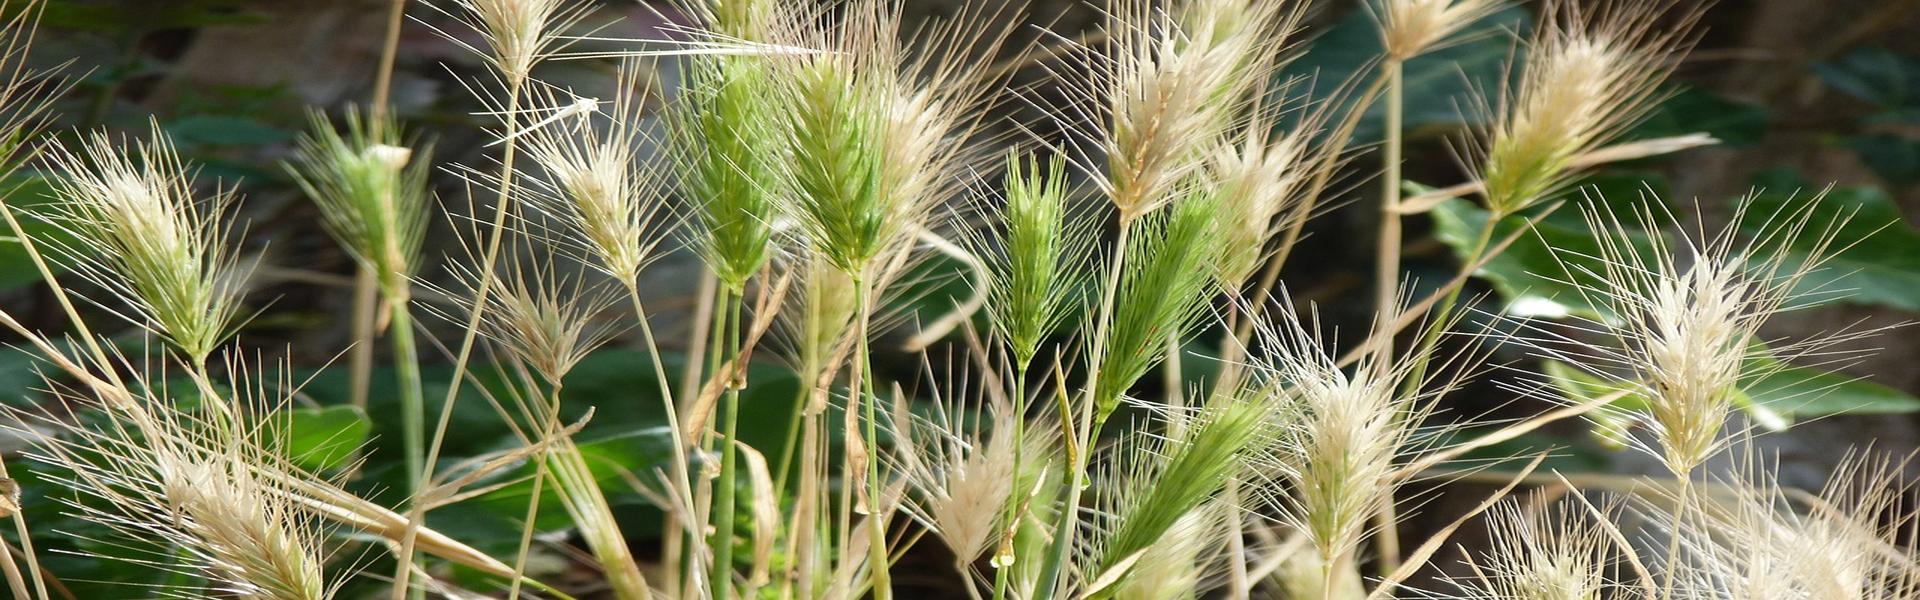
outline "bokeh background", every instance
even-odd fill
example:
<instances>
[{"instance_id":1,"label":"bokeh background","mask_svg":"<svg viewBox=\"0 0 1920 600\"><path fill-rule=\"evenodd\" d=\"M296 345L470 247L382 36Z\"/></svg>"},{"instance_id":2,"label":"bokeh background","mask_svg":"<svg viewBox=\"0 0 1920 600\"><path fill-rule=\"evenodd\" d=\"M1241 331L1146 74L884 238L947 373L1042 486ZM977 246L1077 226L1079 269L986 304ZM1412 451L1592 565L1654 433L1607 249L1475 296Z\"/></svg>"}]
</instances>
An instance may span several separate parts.
<instances>
[{"instance_id":1,"label":"bokeh background","mask_svg":"<svg viewBox=\"0 0 1920 600\"><path fill-rule=\"evenodd\" d=\"M248 251L261 259L240 344L250 353L295 365L303 381L299 434L327 443L367 443L353 488L397 504L393 400L379 390L390 375L377 371L374 399L365 414L342 407L346 376L338 361L348 341L353 263L318 226L318 215L280 166L313 109L337 113L368 98L385 25L386 0L50 0L31 60L44 68L61 68L76 84L56 103L54 126L64 134L101 127L138 136L155 119L199 168L200 183L235 188ZM1717 226L1742 194L1826 194L1835 210L1856 210L1855 227L1872 235L1828 264L1828 275L1856 293L1847 300L1775 319L1768 334L1789 336L1904 323L1920 312L1920 193L1920 0L1726 0L1703 12L1704 35L1635 139L1705 131L1720 145L1603 168L1584 187L1609 197L1663 196L1686 224ZM1817 401L1783 400L1775 407L1795 420L1793 428L1764 438L1778 453L1783 484L1816 489L1850 444L1903 454L1920 444L1920 330L1905 327L1861 342L1883 351L1852 364ZM1534 8L1524 2L1481 23L1482 35L1409 64L1409 179L1441 187L1463 180L1455 148L1475 119L1475 94L1496 89ZM436 161L491 167L476 103L463 85L486 71L479 59L435 32L461 28L423 3L415 3L401 36L393 97L399 118L438 148ZM1360 331L1368 318L1374 223L1372 175L1378 160L1362 154L1341 177L1344 200L1316 219L1283 280L1297 302L1315 304L1330 324ZM622 341L586 362L568 384L572 403L599 407L584 446L613 473L649 470L665 451L638 432L659 423L651 384L633 368L638 346ZM1289 71L1329 90L1378 51L1373 25L1357 0L1317 0ZM674 252L646 272L644 287L666 350L683 348L700 269L690 253ZM1551 283L1518 275L1548 257L1534 248L1580 232L1576 221L1551 221L1473 284L1485 311L1544 293ZM1499 449L1554 448L1556 468L1599 476L1647 471L1646 459L1613 450L1573 422ZM524 502L510 486L476 502L435 513L434 526L483 548L512 548ZM1456 268L1452 242L1470 211L1452 207L1409 221L1408 268L1414 281L1440 282ZM1026 45L1084 35L1099 15L1080 0L1032 0L1023 13L1009 7L1003 17L1024 23L1002 60L1015 61ZM0 303L35 327L59 327L59 310L17 247L0 242ZM780 445L795 382L775 360L755 370L745 428L754 445ZM593 19L598 36L649 39L672 36L662 26L690 22L668 3L607 0ZM55 554L46 563L81 598L120 597L88 580L160 583L159 575L109 562ZM490 408L470 401L458 412L448 451L456 460L512 445ZM968 291L952 265L934 264L899 309L911 320L941 315ZM1478 420L1530 414L1542 406L1487 383L1450 396L1447 415ZM1448 502L1477 502L1486 491L1471 477L1414 490L1426 503L1404 526L1411 537L1441 525L1421 516L1452 514ZM608 61L552 62L540 75L583 96L610 98L616 66ZM927 543L906 560L932 566L896 569L898 583L937 598L956 593L937 544ZM37 368L27 352L0 349L0 392L16 403L39 401ZM638 494L614 489L638 545L652 549L658 521ZM925 383L918 356L884 351L875 360L896 380ZM672 101L676 65L653 63L643 91L655 104ZM474 210L459 177L442 173L434 190L453 216ZM589 582L596 576L563 554L547 553L540 568L554 580ZM39 527L71 529L52 546L86 552L86 525L42 517ZM427 256L460 253L451 235L458 217L436 223ZM951 14L956 0L904 0L914 19ZM1211 350L1197 345L1183 359L1182 377L1205 379ZM1014 79L1038 98L1049 94L1045 69L1028 65ZM48 493L24 477L27 511L58 512ZM44 187L26 172L7 201L29 207ZM447 379L441 352L427 350L429 399ZM1008 121L1044 125L1044 115L1016 101L1003 110ZM1370 119L1357 134L1363 144L1379 139L1379 119ZM428 319L425 326L441 340L454 339L447 324ZM913 328L895 330L876 348L895 348ZM428 265L422 277L445 280L441 265ZM1527 361L1516 352L1500 350L1497 361ZM323 463L352 455L318 453ZM0 440L10 458L20 444ZM130 327L112 334L138 339Z\"/></svg>"}]
</instances>

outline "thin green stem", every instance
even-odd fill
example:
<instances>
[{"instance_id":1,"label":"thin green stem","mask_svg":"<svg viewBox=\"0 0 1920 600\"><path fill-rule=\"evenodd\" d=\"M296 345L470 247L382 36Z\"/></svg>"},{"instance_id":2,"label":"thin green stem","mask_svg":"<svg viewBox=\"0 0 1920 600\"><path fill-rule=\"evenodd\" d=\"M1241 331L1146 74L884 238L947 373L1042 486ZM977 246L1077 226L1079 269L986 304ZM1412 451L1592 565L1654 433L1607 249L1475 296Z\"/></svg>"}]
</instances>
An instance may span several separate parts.
<instances>
[{"instance_id":1,"label":"thin green stem","mask_svg":"<svg viewBox=\"0 0 1920 600\"><path fill-rule=\"evenodd\" d=\"M1092 441L1098 438L1098 430L1104 423L1105 415L1094 415L1094 406L1100 399L1093 397L1102 366L1121 276L1133 225L1131 220L1121 220L1114 252L1102 294L1102 305L1098 316L1092 350L1088 357L1090 366L1085 396L1077 418L1063 413L1060 418L1077 420L1079 426L1076 432L1078 451L1072 462L1065 501L1058 516L1052 543L1038 579L1034 597L1038 600L1051 600L1056 592L1062 570L1069 554L1078 522L1078 508L1082 495Z\"/></svg>"},{"instance_id":2,"label":"thin green stem","mask_svg":"<svg viewBox=\"0 0 1920 600\"><path fill-rule=\"evenodd\" d=\"M372 341L374 337L375 306L379 301L379 294L377 277L373 267L363 265L356 271L351 300L351 333L353 341L349 356L350 390L350 401L352 405L364 410L367 405L373 362Z\"/></svg>"},{"instance_id":3,"label":"thin green stem","mask_svg":"<svg viewBox=\"0 0 1920 600\"><path fill-rule=\"evenodd\" d=\"M516 80L508 86L506 109L502 115L506 137L502 156L499 191L492 220L489 225L490 233L479 270L481 278L476 288L470 312L455 359L447 393L443 400L436 429L421 470L410 474L418 478L414 489L421 489L430 480L462 386L496 275L495 270L510 214L519 136L515 135L522 88L521 83ZM400 563L395 577L392 599L399 600L408 594L419 529L423 524L427 506L416 497L409 509L407 526L397 558Z\"/></svg>"},{"instance_id":4,"label":"thin green stem","mask_svg":"<svg viewBox=\"0 0 1920 600\"><path fill-rule=\"evenodd\" d=\"M387 304L392 318L390 339L401 410L406 473L420 473L425 460L424 437L425 415L423 386L418 361L417 347L409 302L404 298L392 298ZM409 479L409 495L417 497L425 484L423 479Z\"/></svg>"},{"instance_id":5,"label":"thin green stem","mask_svg":"<svg viewBox=\"0 0 1920 600\"><path fill-rule=\"evenodd\" d=\"M855 361L851 378L852 392L849 396L864 409L864 427L868 452L865 477L869 505L867 518L870 582L876 600L891 599L890 566L886 543L887 523L885 512L881 507L883 484L879 470L876 403L878 398L871 393L869 330L872 310L872 293L865 273L855 273L853 280L856 305L859 313L855 331L856 340Z\"/></svg>"},{"instance_id":6,"label":"thin green stem","mask_svg":"<svg viewBox=\"0 0 1920 600\"><path fill-rule=\"evenodd\" d=\"M1027 492L1018 484L1024 465L1025 419L1027 412L1029 359L1017 360L1014 369L1013 408L1013 450L1011 476L1015 484L1011 486L1002 521L1007 524L1005 531L1010 538L1017 530L1015 520L1019 518L1020 496ZM993 600L1005 599L1012 564L996 561ZM1011 540L1003 540L1002 544L1009 544ZM1003 435L1000 431L994 435ZM964 571L961 576L968 576Z\"/></svg>"},{"instance_id":7,"label":"thin green stem","mask_svg":"<svg viewBox=\"0 0 1920 600\"><path fill-rule=\"evenodd\" d=\"M371 122L375 128L384 127L384 122L389 110L389 98L400 32L404 22L404 13L407 0L390 0L390 5L380 61L376 75L370 110Z\"/></svg>"},{"instance_id":8,"label":"thin green stem","mask_svg":"<svg viewBox=\"0 0 1920 600\"><path fill-rule=\"evenodd\" d=\"M627 286L630 301L651 359L651 364L661 395L672 445L673 459L669 474L673 478L674 492L681 507L678 511L692 510L693 504L691 478L688 468L687 443L682 432L677 399L666 373L659 346L650 325L650 321L636 284L630 282ZM704 556L703 545L698 540L694 540L689 549L694 557ZM698 582L689 580L696 587Z\"/></svg>"},{"instance_id":9,"label":"thin green stem","mask_svg":"<svg viewBox=\"0 0 1920 600\"><path fill-rule=\"evenodd\" d=\"M716 598L730 598L733 594L733 540L737 493L737 461L736 438L738 422L739 390L729 382L724 382L728 389L723 397L721 428L719 437L721 465L715 502L716 513L711 544L714 549L715 557L710 577ZM715 327L722 335L720 356L726 356L728 361L738 361L741 341L739 331L743 308L743 291L722 292L722 325ZM730 373L715 371L715 377L730 377Z\"/></svg>"},{"instance_id":10,"label":"thin green stem","mask_svg":"<svg viewBox=\"0 0 1920 600\"><path fill-rule=\"evenodd\" d=\"M509 600L516 600L519 596L523 581L525 562L529 553L532 538L536 528L539 507L542 500L543 485L547 477L549 460L535 460L535 474L531 483L531 493L524 521L522 535L516 552L513 570L516 577L510 586ZM558 392L559 386L555 386L549 401L551 408L540 438L531 441L536 444L543 444L553 435L558 423ZM547 453L542 449L541 454Z\"/></svg>"}]
</instances>

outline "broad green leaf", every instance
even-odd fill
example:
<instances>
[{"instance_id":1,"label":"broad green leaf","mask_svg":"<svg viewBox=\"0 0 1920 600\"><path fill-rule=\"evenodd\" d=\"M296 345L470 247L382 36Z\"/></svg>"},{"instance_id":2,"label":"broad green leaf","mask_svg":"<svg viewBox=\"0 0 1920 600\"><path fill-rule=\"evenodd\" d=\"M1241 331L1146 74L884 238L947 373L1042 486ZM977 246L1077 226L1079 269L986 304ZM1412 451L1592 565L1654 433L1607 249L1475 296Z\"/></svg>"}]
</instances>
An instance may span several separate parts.
<instances>
[{"instance_id":1,"label":"broad green leaf","mask_svg":"<svg viewBox=\"0 0 1920 600\"><path fill-rule=\"evenodd\" d=\"M198 115L171 121L165 125L166 132L177 142L183 145L192 145L196 144L221 146L238 145L259 145L286 141L292 137L292 133L248 117L224 115Z\"/></svg>"},{"instance_id":2,"label":"broad green leaf","mask_svg":"<svg viewBox=\"0 0 1920 600\"><path fill-rule=\"evenodd\" d=\"M1527 219L1519 216L1508 217L1493 226L1491 245L1519 231L1519 238L1475 273L1491 284L1503 300L1505 312L1522 317L1556 317L1575 316L1604 321L1608 316L1604 307L1585 295L1576 283L1595 289L1604 289L1594 275L1606 272L1599 257L1602 247L1598 236L1609 233L1593 231L1577 213L1580 209L1569 204L1526 231ZM1489 213L1468 201L1456 198L1443 202L1432 211L1436 237L1451 247L1459 259L1467 261L1488 221ZM1653 252L1656 232L1630 231L1620 241L1632 245L1644 256Z\"/></svg>"},{"instance_id":3,"label":"broad green leaf","mask_svg":"<svg viewBox=\"0 0 1920 600\"><path fill-rule=\"evenodd\" d=\"M1418 56L1404 65L1405 126L1410 130L1428 127L1452 127L1480 122L1482 115L1471 109L1474 95L1501 89L1500 79L1513 49L1513 35L1525 35L1531 21L1526 10L1515 7L1493 13L1455 37L1465 41ZM1351 11L1316 38L1300 58L1288 64L1281 77L1285 79L1310 78L1317 96L1324 97L1345 85L1364 88L1379 74L1369 66L1376 64L1383 48L1377 19L1363 9ZM1354 133L1357 143L1381 140L1384 129L1385 105L1376 101Z\"/></svg>"},{"instance_id":4,"label":"broad green leaf","mask_svg":"<svg viewBox=\"0 0 1920 600\"><path fill-rule=\"evenodd\" d=\"M1754 409L1769 410L1789 418L1812 417L1843 414L1876 414L1920 412L1920 399L1895 389L1866 380L1820 369L1785 365L1769 354L1759 354L1751 359L1745 371L1761 375L1742 379L1743 391L1751 400Z\"/></svg>"},{"instance_id":5,"label":"broad green leaf","mask_svg":"<svg viewBox=\"0 0 1920 600\"><path fill-rule=\"evenodd\" d=\"M367 439L373 425L362 409L349 405L338 405L315 408L301 408L288 411L284 416L286 432L279 444L280 449L299 466L312 470L330 470L345 466Z\"/></svg>"},{"instance_id":6,"label":"broad green leaf","mask_svg":"<svg viewBox=\"0 0 1920 600\"><path fill-rule=\"evenodd\" d=\"M1885 109L1911 107L1920 102L1920 60L1882 47L1864 47L1855 50L1838 59L1816 65L1814 70L1826 84L1842 92Z\"/></svg>"},{"instance_id":7,"label":"broad green leaf","mask_svg":"<svg viewBox=\"0 0 1920 600\"><path fill-rule=\"evenodd\" d=\"M1731 99L1700 88L1687 87L1679 90L1657 106L1640 126L1635 128L1627 137L1631 139L1650 139L1683 135L1700 132L1707 133L1725 145L1742 146L1757 142L1765 135L1770 125L1771 116L1765 106Z\"/></svg>"},{"instance_id":8,"label":"broad green leaf","mask_svg":"<svg viewBox=\"0 0 1920 600\"><path fill-rule=\"evenodd\" d=\"M1851 136L1845 140L1845 145L1856 153L1863 162L1887 183L1897 186L1905 186L1920 181L1920 141L1903 136L1876 133Z\"/></svg>"},{"instance_id":9,"label":"broad green leaf","mask_svg":"<svg viewBox=\"0 0 1920 600\"><path fill-rule=\"evenodd\" d=\"M1809 231L1793 240L1785 249L1789 265L1799 264L1819 244L1820 233L1832 230L1831 256L1801 281L1799 292L1822 298L1838 297L1848 302L1920 311L1920 231L1907 224L1894 202L1881 189L1861 187L1835 188L1823 196L1789 170L1770 170L1756 177L1755 187L1762 190L1745 212L1746 219L1739 225L1744 234L1753 235L1768 231L1767 219L1783 210L1810 209Z\"/></svg>"}]
</instances>

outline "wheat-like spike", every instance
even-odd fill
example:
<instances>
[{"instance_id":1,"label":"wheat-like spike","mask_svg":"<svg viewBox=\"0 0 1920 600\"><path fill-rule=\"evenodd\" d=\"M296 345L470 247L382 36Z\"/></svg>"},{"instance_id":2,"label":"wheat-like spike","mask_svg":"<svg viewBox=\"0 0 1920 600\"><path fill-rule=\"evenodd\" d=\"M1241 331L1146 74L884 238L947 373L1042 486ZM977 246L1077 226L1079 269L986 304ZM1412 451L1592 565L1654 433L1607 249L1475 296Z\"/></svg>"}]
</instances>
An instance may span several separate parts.
<instances>
[{"instance_id":1,"label":"wheat-like spike","mask_svg":"<svg viewBox=\"0 0 1920 600\"><path fill-rule=\"evenodd\" d=\"M1177 536L1214 532L1205 543L1214 543L1227 513L1241 508L1217 504L1227 480L1250 473L1257 456L1270 452L1278 432L1274 427L1275 405L1254 395L1235 397L1191 414L1168 413L1164 418L1181 422L1176 438L1142 431L1118 447L1099 501L1102 517L1081 540L1079 566L1088 581L1110 582L1111 589L1085 590L1097 597L1158 597L1156 591L1174 594L1195 591L1204 564L1174 565L1182 557L1198 559L1197 548L1183 547ZM1174 576L1161 582L1151 578Z\"/></svg>"},{"instance_id":2,"label":"wheat-like spike","mask_svg":"<svg viewBox=\"0 0 1920 600\"><path fill-rule=\"evenodd\" d=\"M1120 275L1103 362L1093 383L1094 423L1101 423L1118 405L1125 392L1146 373L1166 358L1168 339L1183 339L1199 326L1217 286L1213 266L1219 254L1219 232L1214 219L1216 199L1199 189L1169 210L1156 213L1140 223L1141 231L1122 250L1126 267Z\"/></svg>"},{"instance_id":3,"label":"wheat-like spike","mask_svg":"<svg viewBox=\"0 0 1920 600\"><path fill-rule=\"evenodd\" d=\"M73 242L53 241L80 275L98 284L134 309L133 322L167 339L198 364L233 330L249 270L235 256L223 217L236 197L223 189L204 199L196 198L190 172L157 122L151 123L150 139L123 146L105 132L88 133L77 150L57 143L50 147L48 161L67 176L54 181L57 201L47 219L74 236Z\"/></svg>"},{"instance_id":4,"label":"wheat-like spike","mask_svg":"<svg viewBox=\"0 0 1920 600\"><path fill-rule=\"evenodd\" d=\"M1379 21L1384 46L1388 60L1405 61L1424 53L1443 48L1459 41L1460 35L1467 27L1505 6L1504 0L1380 0L1368 3L1368 7Z\"/></svg>"},{"instance_id":5,"label":"wheat-like spike","mask_svg":"<svg viewBox=\"0 0 1920 600\"><path fill-rule=\"evenodd\" d=\"M527 194L529 207L565 224L564 245L583 249L591 264L625 286L634 286L640 270L651 260L668 223L660 203L664 182L655 165L639 153L649 140L641 122L644 99L640 81L642 64L632 60L623 64L616 79L617 92L609 110L579 115L575 121L530 129L523 147L546 176L534 179L543 193ZM535 103L556 106L572 105L578 100L562 98L550 90L538 89L529 95L546 100ZM589 118L596 113L609 117L603 127Z\"/></svg>"},{"instance_id":6,"label":"wheat-like spike","mask_svg":"<svg viewBox=\"0 0 1920 600\"><path fill-rule=\"evenodd\" d=\"M1671 0L1610 0L1591 7L1558 0L1547 4L1526 53L1526 61L1509 97L1503 98L1480 160L1479 171L1489 209L1500 215L1511 214L1550 197L1575 174L1574 159L1610 143L1639 123L1663 96L1658 89L1672 71L1676 59L1692 46L1694 13L1679 13L1677 25L1659 24Z\"/></svg>"},{"instance_id":7,"label":"wheat-like spike","mask_svg":"<svg viewBox=\"0 0 1920 600\"><path fill-rule=\"evenodd\" d=\"M992 329L1011 350L1016 365L1027 366L1036 356L1043 341L1058 329L1070 308L1070 293L1087 280L1094 235L1089 229L1094 221L1075 214L1069 203L1067 162L1063 156L1056 155L1043 166L1038 157L1027 160L1009 156L1004 189L1004 205L982 208L983 213L998 215L997 235L971 233L968 237L976 255L983 256L989 273L987 310Z\"/></svg>"},{"instance_id":8,"label":"wheat-like spike","mask_svg":"<svg viewBox=\"0 0 1920 600\"><path fill-rule=\"evenodd\" d=\"M315 112L310 117L312 132L299 139L294 159L285 167L320 210L326 230L363 266L377 275L377 281L389 298L407 298L408 280L418 267L429 211L427 177L431 171L431 147L407 142L393 123L368 123L354 110L347 112L344 134L323 113Z\"/></svg>"},{"instance_id":9,"label":"wheat-like spike","mask_svg":"<svg viewBox=\"0 0 1920 600\"><path fill-rule=\"evenodd\" d=\"M1682 236L1677 249L1659 231L1667 220L1649 202L1622 216L1603 203L1583 209L1590 229L1599 233L1599 256L1564 255L1570 260L1598 260L1598 273L1579 267L1566 275L1586 301L1609 315L1607 320L1580 324L1578 329L1598 335L1598 341L1532 328L1542 334L1523 341L1546 356L1558 358L1614 388L1645 399L1645 409L1617 415L1628 420L1644 422L1653 433L1652 444L1629 440L1662 460L1672 473L1683 476L1723 448L1729 438L1724 429L1743 382L1780 371L1790 360L1821 356L1824 363L1846 358L1828 353L1833 346L1874 332L1843 331L1794 342L1768 344L1759 334L1760 327L1776 314L1837 295L1835 290L1803 289L1802 282L1837 251L1835 234L1849 216L1816 217L1819 196L1803 203L1790 203L1769 215L1748 215L1752 200L1742 201L1732 224L1718 233ZM1739 235L1739 224L1758 221L1763 230L1752 236ZM1648 248L1639 246L1634 232L1653 231Z\"/></svg>"},{"instance_id":10,"label":"wheat-like spike","mask_svg":"<svg viewBox=\"0 0 1920 600\"><path fill-rule=\"evenodd\" d=\"M334 597L336 589L322 571L327 560L322 544L327 532L312 509L294 500L283 482L271 475L284 460L268 442L285 436L270 433L276 418L269 412L255 415L266 425L239 427L226 420L208 421L178 410L172 400L144 385L134 407L107 407L112 417L107 423L39 416L25 419L55 433L29 432L41 460L72 470L62 483L105 504L69 503L79 517L100 523L131 539L163 542L178 551L152 558L208 580L204 593L253 600L322 600ZM259 413L268 411L293 389L291 382L283 377L235 382L241 396L230 401ZM63 392L70 400L85 401L85 397ZM118 557L141 562L146 558Z\"/></svg>"}]
</instances>

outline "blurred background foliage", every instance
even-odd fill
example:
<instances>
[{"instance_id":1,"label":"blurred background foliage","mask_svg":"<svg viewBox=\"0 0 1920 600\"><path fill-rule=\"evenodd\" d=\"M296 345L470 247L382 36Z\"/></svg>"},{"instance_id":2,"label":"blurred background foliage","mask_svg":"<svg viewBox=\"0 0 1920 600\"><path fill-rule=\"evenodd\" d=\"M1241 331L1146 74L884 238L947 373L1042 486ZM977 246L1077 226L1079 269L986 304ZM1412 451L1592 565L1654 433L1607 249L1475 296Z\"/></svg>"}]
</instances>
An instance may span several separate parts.
<instances>
[{"instance_id":1,"label":"blurred background foliage","mask_svg":"<svg viewBox=\"0 0 1920 600\"><path fill-rule=\"evenodd\" d=\"M364 410L347 404L346 369L334 365L346 343L353 262L319 229L317 214L280 167L312 109L338 112L368 96L384 21L383 0L50 0L32 60L44 68L61 68L76 84L55 106L57 136L98 127L135 133L156 119L198 168L202 185L237 188L249 251L262 258L250 297L256 314L239 337L247 353L291 364L290 378L303 383L287 434L305 467L342 473L354 489L395 504L400 486L391 374L376 370L372 400ZM1920 209L1920 0L1725 0L1705 12L1706 35L1648 121L1630 139L1708 132L1719 145L1601 168L1565 197L1571 204L1663 198L1677 228L1712 231L1732 218L1733 199L1759 193L1761 207L1816 200L1825 215L1851 215L1841 238L1852 242L1808 283L1852 295L1775 321L1771 336L1907 323L1920 313L1920 235L1910 218ZM1780 457L1783 484L1817 488L1843 445L1870 441L1885 451L1919 447L1920 336L1898 329L1864 342L1885 350L1833 376L1749 382L1745 407L1761 423L1795 427L1768 439ZM1462 133L1483 122L1483 98L1494 95L1532 14L1524 5L1493 14L1471 39L1407 65L1408 178L1435 188L1462 182ZM633 345L616 344L583 363L566 383L571 407L596 410L581 438L640 547L652 548L658 522L634 482L666 458L655 387ZM455 28L434 11L416 4L402 35L394 99L403 122L436 142L443 164L490 165L474 102L460 83L485 73L479 61L432 31ZM1315 304L1332 326L1361 332L1371 314L1368 286L1375 218L1370 201L1336 203L1313 223L1284 279L1296 302ZM1483 313L1592 314L1563 280L1549 248L1578 249L1596 244L1578 210L1563 207L1481 271L1471 288ZM1289 71L1323 98L1359 74L1380 51L1375 26L1356 1L1322 0ZM1420 295L1447 279L1487 216L1473 202L1455 199L1410 222L1407 270ZM433 525L484 550L506 552L515 543L527 489L510 474L480 500L434 513ZM1557 468L1594 473L1638 472L1650 467L1582 424L1564 424L1491 450L1488 456L1555 447ZM773 359L755 367L742 437L770 454L784 446L798 387L791 372ZM699 266L682 251L646 272L643 284L666 350L683 349ZM0 242L0 301L35 327L59 328L58 311L17 245ZM477 394L457 407L446 453L457 462L517 445L492 406ZM80 599L114 596L94 582L162 583L169 574L56 553L43 560ZM906 323L942 315L968 288L955 263L935 261L895 302ZM1487 382L1455 393L1441 418L1478 421L1538 412L1537 401L1517 400L1498 371ZM607 0L595 20L603 37L660 38L663 24L688 21L668 4ZM1034 0L1015 42L1042 41L1041 24L1069 38L1098 21L1079 0ZM543 76L584 96L610 97L614 66L594 61L565 61L548 65ZM9 402L40 402L38 366L27 352L0 349L0 384ZM940 376L905 351L876 354L877 368L922 396ZM111 538L78 521L41 517L37 528L63 532L42 545L80 553ZM58 485L41 475L22 476L26 511L60 513ZM30 213L48 188L41 173L26 172L9 182L7 202ZM1376 157L1354 159L1343 178L1345 199L1371 198ZM1205 385L1215 343L1196 343L1179 363L1185 385ZM457 177L442 173L434 190L452 215L474 211ZM553 581L596 576L564 556L550 555L534 576ZM901 570L899 585L949 590L942 568ZM646 93L657 103L672 99L674 64L660 63ZM450 372L429 345L426 397L440 398ZM449 240L458 216L437 222L427 255L460 252ZM904 0L910 13L932 16L953 12L952 0ZM1373 114L1355 133L1362 147L1380 140L1382 118ZM137 329L112 332L131 356L146 351ZM1045 96L1042 69L1029 68L1015 78ZM1552 370L1512 351L1496 350L1496 360ZM913 328L908 324L875 345L896 349ZM1011 103L1007 118L1040 122L1022 103ZM946 565L945 556L910 556L907 560ZM447 340L448 325L429 321L426 328ZM1407 529L1437 528L1414 514ZM558 501L542 519L562 520ZM8 439L0 448L11 456L21 445ZM431 264L422 276L445 280ZM1522 227L1518 216L1495 227Z\"/></svg>"}]
</instances>

